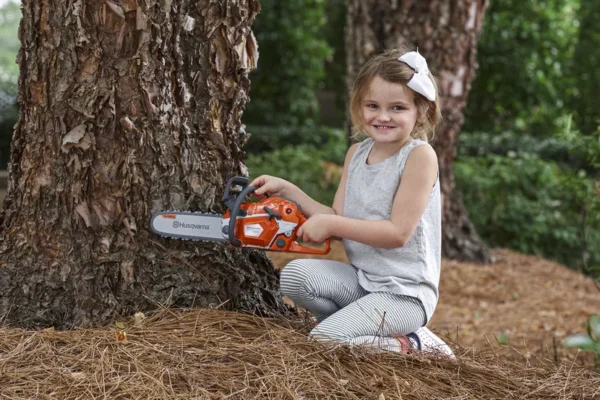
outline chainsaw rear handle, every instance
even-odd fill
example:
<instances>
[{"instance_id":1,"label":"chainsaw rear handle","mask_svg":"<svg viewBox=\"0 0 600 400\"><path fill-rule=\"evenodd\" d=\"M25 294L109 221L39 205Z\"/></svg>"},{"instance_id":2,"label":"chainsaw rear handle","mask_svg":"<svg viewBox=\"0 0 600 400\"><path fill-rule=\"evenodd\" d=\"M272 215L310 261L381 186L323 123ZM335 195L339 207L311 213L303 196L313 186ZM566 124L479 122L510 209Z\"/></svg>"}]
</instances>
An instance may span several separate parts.
<instances>
[{"instance_id":1,"label":"chainsaw rear handle","mask_svg":"<svg viewBox=\"0 0 600 400\"><path fill-rule=\"evenodd\" d=\"M252 186L248 186L248 179L244 177L233 177L228 181L223 199L230 211L230 217L228 231L229 240L232 245L236 247L241 247L241 241L235 237L235 223L237 218L240 214L241 210L240 206L244 201L247 195L255 191L256 187ZM237 195L232 205L230 204L234 198L230 193L230 189L233 184L242 186L242 190Z\"/></svg>"},{"instance_id":2,"label":"chainsaw rear handle","mask_svg":"<svg viewBox=\"0 0 600 400\"><path fill-rule=\"evenodd\" d=\"M331 238L327 238L325 242L325 247L322 249L305 246L302 245L295 240L291 244L287 251L298 253L310 254L323 255L328 254L331 248Z\"/></svg>"}]
</instances>

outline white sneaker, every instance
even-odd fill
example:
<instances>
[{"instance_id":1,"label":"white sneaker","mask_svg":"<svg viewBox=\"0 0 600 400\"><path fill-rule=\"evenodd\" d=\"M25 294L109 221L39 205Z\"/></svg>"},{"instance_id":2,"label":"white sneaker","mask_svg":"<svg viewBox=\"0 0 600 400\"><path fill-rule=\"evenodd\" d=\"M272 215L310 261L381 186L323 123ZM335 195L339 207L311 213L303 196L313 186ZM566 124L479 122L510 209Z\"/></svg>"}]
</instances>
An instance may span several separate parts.
<instances>
[{"instance_id":1,"label":"white sneaker","mask_svg":"<svg viewBox=\"0 0 600 400\"><path fill-rule=\"evenodd\" d=\"M445 342L426 327L421 327L411 334L407 335L415 347L424 352L436 352L453 360L457 360L453 352Z\"/></svg>"}]
</instances>

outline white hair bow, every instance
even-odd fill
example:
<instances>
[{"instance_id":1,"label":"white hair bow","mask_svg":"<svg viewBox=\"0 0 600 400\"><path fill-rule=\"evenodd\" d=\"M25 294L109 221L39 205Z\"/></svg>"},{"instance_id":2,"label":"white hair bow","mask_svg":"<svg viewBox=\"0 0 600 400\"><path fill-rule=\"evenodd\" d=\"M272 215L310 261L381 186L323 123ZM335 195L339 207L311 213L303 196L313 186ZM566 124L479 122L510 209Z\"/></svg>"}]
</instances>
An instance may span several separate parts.
<instances>
[{"instance_id":1,"label":"white hair bow","mask_svg":"<svg viewBox=\"0 0 600 400\"><path fill-rule=\"evenodd\" d=\"M425 58L416 51L412 51L405 54L398 58L398 60L407 64L416 72L407 84L408 87L421 94L431 101L435 101L436 97L436 91L432 80L429 76L429 70Z\"/></svg>"}]
</instances>

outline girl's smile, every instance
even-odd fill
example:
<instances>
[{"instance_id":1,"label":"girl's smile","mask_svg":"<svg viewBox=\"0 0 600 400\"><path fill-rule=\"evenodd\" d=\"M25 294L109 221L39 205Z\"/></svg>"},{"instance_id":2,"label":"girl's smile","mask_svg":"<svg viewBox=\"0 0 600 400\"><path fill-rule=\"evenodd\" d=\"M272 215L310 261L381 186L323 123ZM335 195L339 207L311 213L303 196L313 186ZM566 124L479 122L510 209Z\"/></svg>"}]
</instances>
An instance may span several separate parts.
<instances>
[{"instance_id":1,"label":"girl's smile","mask_svg":"<svg viewBox=\"0 0 600 400\"><path fill-rule=\"evenodd\" d=\"M386 132L398 128L395 126L379 125L373 124L372 127L373 128L377 131Z\"/></svg>"},{"instance_id":2,"label":"girl's smile","mask_svg":"<svg viewBox=\"0 0 600 400\"><path fill-rule=\"evenodd\" d=\"M385 130L392 129L395 127L391 126L376 125L372 125L377 129L380 130Z\"/></svg>"}]
</instances>

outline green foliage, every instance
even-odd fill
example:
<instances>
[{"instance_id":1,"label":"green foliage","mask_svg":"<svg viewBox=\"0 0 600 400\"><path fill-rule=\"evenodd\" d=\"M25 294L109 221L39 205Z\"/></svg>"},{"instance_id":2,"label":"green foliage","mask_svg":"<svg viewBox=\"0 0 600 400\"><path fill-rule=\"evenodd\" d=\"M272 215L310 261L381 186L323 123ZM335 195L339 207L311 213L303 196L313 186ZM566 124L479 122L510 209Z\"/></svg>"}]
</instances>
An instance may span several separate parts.
<instances>
[{"instance_id":1,"label":"green foliage","mask_svg":"<svg viewBox=\"0 0 600 400\"><path fill-rule=\"evenodd\" d=\"M600 200L595 194L597 189L594 182L582 169L576 172L559 166L556 162L544 160L533 154L509 152L507 156L490 155L479 157L460 157L455 164L454 171L458 189L462 196L471 219L479 233L488 244L495 247L511 248L523 253L540 255L580 269L585 258L592 265L600 265ZM585 225L587 229L587 240L582 240Z\"/></svg>"},{"instance_id":2,"label":"green foliage","mask_svg":"<svg viewBox=\"0 0 600 400\"><path fill-rule=\"evenodd\" d=\"M347 144L345 136L341 130L336 133L327 142L319 146L304 144L281 147L273 151L248 156L246 163L252 177L266 174L280 177L290 181L299 187L314 199L324 204L332 204L339 181L340 165L343 163L347 149Z\"/></svg>"},{"instance_id":3,"label":"green foliage","mask_svg":"<svg viewBox=\"0 0 600 400\"><path fill-rule=\"evenodd\" d=\"M253 26L259 46L260 54L257 70L251 75L252 85L250 93L251 98L243 117L244 122L251 124L287 126L314 125L318 115L317 90L321 87L324 79L324 61L331 56L331 50L323 36L324 28L327 22L325 12L326 1L322 0L261 0L262 9Z\"/></svg>"},{"instance_id":4,"label":"green foliage","mask_svg":"<svg viewBox=\"0 0 600 400\"><path fill-rule=\"evenodd\" d=\"M595 168L600 168L600 125L597 125L596 130L589 135L585 136L577 129L572 128L571 123L571 118L569 115L565 129L560 132L557 136L560 140L571 143L573 150L582 153L590 164Z\"/></svg>"},{"instance_id":5,"label":"green foliage","mask_svg":"<svg viewBox=\"0 0 600 400\"><path fill-rule=\"evenodd\" d=\"M573 64L572 75L577 78L577 82L574 86L574 92L570 102L570 105L576 113L577 126L585 135L595 131L600 121L600 109L597 104L597 98L600 91L600 71L598 67L600 63L600 52L597 47L600 40L600 2L596 0L581 0L581 26L579 32L579 40L575 52L575 56Z\"/></svg>"},{"instance_id":6,"label":"green foliage","mask_svg":"<svg viewBox=\"0 0 600 400\"><path fill-rule=\"evenodd\" d=\"M16 104L17 92L17 84L19 71L16 62L16 58L20 45L17 33L21 15L19 4L13 3L6 3L0 10L0 48L3 50L0 53L0 169L6 169L9 160L10 152L10 143L13 132L13 128L17 121L18 113Z\"/></svg>"},{"instance_id":7,"label":"green foliage","mask_svg":"<svg viewBox=\"0 0 600 400\"><path fill-rule=\"evenodd\" d=\"M564 130L555 136L562 140L569 141L573 146L573 150L584 154L589 164L598 171L600 168L600 124L591 135L584 136L581 132L571 127L571 117L569 116ZM589 213L597 216L600 211L600 206L597 205L600 203L600 180L594 180L594 188L583 193L588 199L588 207L584 209L584 217ZM584 258L584 271L595 277L598 282L600 282L600 263L589 263ZM588 232L596 227L592 225L588 226L586 218L584 220L582 242L586 248L589 241ZM596 286L600 289L600 286Z\"/></svg>"},{"instance_id":8,"label":"green foliage","mask_svg":"<svg viewBox=\"0 0 600 400\"><path fill-rule=\"evenodd\" d=\"M539 136L551 136L556 127L556 118L568 113L563 111L565 99L578 83L577 78L568 72L577 40L579 0L492 0L487 10L482 34L478 42L477 60L479 65L476 78L470 91L466 114L465 131L501 132L507 130Z\"/></svg>"},{"instance_id":9,"label":"green foliage","mask_svg":"<svg viewBox=\"0 0 600 400\"><path fill-rule=\"evenodd\" d=\"M563 347L573 347L578 348L584 351L592 351L595 355L595 368L600 371L600 315L592 315L588 318L587 325L587 335L580 334L569 337L563 343Z\"/></svg>"},{"instance_id":10,"label":"green foliage","mask_svg":"<svg viewBox=\"0 0 600 400\"><path fill-rule=\"evenodd\" d=\"M249 126L245 129L251 135L249 141L243 148L247 153L255 155L266 152L270 152L288 146L294 146L303 144L318 148L325 146L339 148L336 144L345 142L346 138L345 132L341 130L322 126L311 127L303 126L296 127L292 126ZM343 163L344 154L341 154L341 159Z\"/></svg>"},{"instance_id":11,"label":"green foliage","mask_svg":"<svg viewBox=\"0 0 600 400\"><path fill-rule=\"evenodd\" d=\"M323 151L307 145L302 145L294 147L286 147L276 151L255 156L249 156L246 163L253 178L265 174L281 177L293 183L314 199L324 204L331 205L337 188L337 182L330 182L325 179L323 162L325 155Z\"/></svg>"},{"instance_id":12,"label":"green foliage","mask_svg":"<svg viewBox=\"0 0 600 400\"><path fill-rule=\"evenodd\" d=\"M510 338L505 334L507 333L501 333L496 339L499 344L504 345L509 345L511 342Z\"/></svg>"},{"instance_id":13,"label":"green foliage","mask_svg":"<svg viewBox=\"0 0 600 400\"><path fill-rule=\"evenodd\" d=\"M16 98L17 82L19 71L16 62L16 57L20 44L17 33L19 23L21 16L20 6L15 3L8 3L0 9L0 48L3 50L0 53L0 119L2 119L1 113L5 107L14 104Z\"/></svg>"},{"instance_id":14,"label":"green foliage","mask_svg":"<svg viewBox=\"0 0 600 400\"><path fill-rule=\"evenodd\" d=\"M511 152L516 154L527 153L537 154L542 159L553 160L565 166L576 169L589 169L590 165L583 150L575 150L576 145L568 139L556 137L542 138L507 131L499 133L490 133L484 132L470 133L464 132L459 135L458 157L468 156L477 157L492 154L504 156Z\"/></svg>"}]
</instances>

